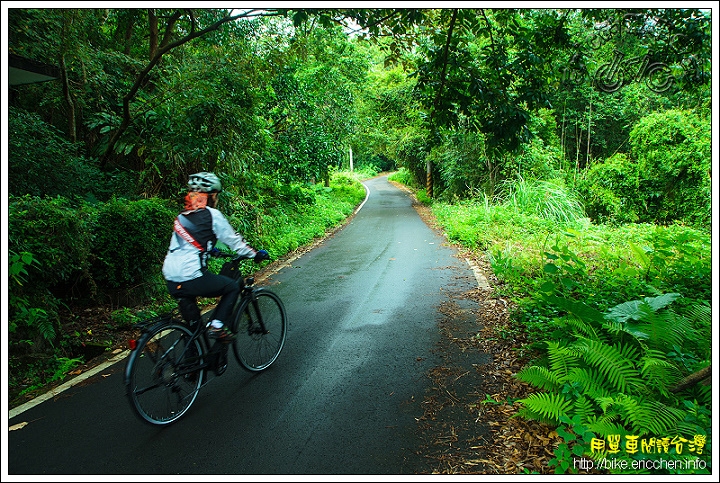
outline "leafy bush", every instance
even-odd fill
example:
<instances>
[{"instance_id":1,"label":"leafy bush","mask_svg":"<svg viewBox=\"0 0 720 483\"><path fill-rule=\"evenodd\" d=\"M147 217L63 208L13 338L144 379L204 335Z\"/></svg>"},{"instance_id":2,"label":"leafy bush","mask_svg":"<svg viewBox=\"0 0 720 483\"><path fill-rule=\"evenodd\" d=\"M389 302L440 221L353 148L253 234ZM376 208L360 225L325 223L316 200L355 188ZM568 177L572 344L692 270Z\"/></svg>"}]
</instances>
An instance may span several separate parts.
<instances>
[{"instance_id":1,"label":"leafy bush","mask_svg":"<svg viewBox=\"0 0 720 483\"><path fill-rule=\"evenodd\" d=\"M88 277L89 258L93 244L93 209L88 205L75 203L65 197L45 198L26 196L19 197L11 196L9 200L8 234L9 248L15 252L30 252L37 261L36 265L28 267L27 282L22 289L27 291L49 289L58 294L76 282L79 278Z\"/></svg>"},{"instance_id":2,"label":"leafy bush","mask_svg":"<svg viewBox=\"0 0 720 483\"><path fill-rule=\"evenodd\" d=\"M578 181L578 190L582 193L587 213L596 223L620 223L637 222L643 208L639 198L638 188L640 176L637 163L630 161L625 153L618 153L602 163L596 164L583 172L581 177Z\"/></svg>"},{"instance_id":3,"label":"leafy bush","mask_svg":"<svg viewBox=\"0 0 720 483\"><path fill-rule=\"evenodd\" d=\"M481 189L486 188L490 178L487 167L487 156L485 152L485 138L481 133L453 132L445 135L443 144L434 148L429 155L429 159L436 165L440 175L436 181L438 194L442 190L442 199L462 199Z\"/></svg>"},{"instance_id":4,"label":"leafy bush","mask_svg":"<svg viewBox=\"0 0 720 483\"><path fill-rule=\"evenodd\" d=\"M711 149L710 122L706 119L689 111L669 110L646 116L635 125L630 134L631 157L622 154L618 154L584 172L577 186L584 196L589 215L599 222L640 222L670 224L675 221L681 221L709 231L711 216L711 185L710 181Z\"/></svg>"},{"instance_id":5,"label":"leafy bush","mask_svg":"<svg viewBox=\"0 0 720 483\"><path fill-rule=\"evenodd\" d=\"M39 115L9 106L8 115L8 190L11 195L20 196L25 195L54 197L59 196L106 200L115 189L132 194L132 182L129 175L114 172L106 174L100 171L93 161L89 160L82 155L82 145L69 143L57 129L43 121Z\"/></svg>"},{"instance_id":6,"label":"leafy bush","mask_svg":"<svg viewBox=\"0 0 720 483\"><path fill-rule=\"evenodd\" d=\"M709 229L711 214L710 198L711 140L710 121L691 111L669 110L664 112L652 114L640 120L630 133L630 141L633 153L638 160L639 169L643 176L640 185L640 193L648 202L648 217L661 223L669 223L676 219Z\"/></svg>"},{"instance_id":7,"label":"leafy bush","mask_svg":"<svg viewBox=\"0 0 720 483\"><path fill-rule=\"evenodd\" d=\"M26 284L13 288L14 296L37 300L45 300L46 309L57 304L57 299L72 300L85 299L114 290L157 282L158 271L155 267L160 266L168 243L172 220L176 213L166 201L155 199L133 201L117 199L93 205L83 202L75 202L63 197L42 199L35 197L10 197L9 238L10 249L17 253L30 252L37 263L27 267ZM52 318L56 315L54 310L48 310L48 317Z\"/></svg>"},{"instance_id":8,"label":"leafy bush","mask_svg":"<svg viewBox=\"0 0 720 483\"><path fill-rule=\"evenodd\" d=\"M125 199L114 199L98 205L93 229L92 252L92 278L98 286L114 289L151 284L156 281L166 252L172 230L172 221L178 212L166 201L155 198L151 199L132 201Z\"/></svg>"}]
</instances>

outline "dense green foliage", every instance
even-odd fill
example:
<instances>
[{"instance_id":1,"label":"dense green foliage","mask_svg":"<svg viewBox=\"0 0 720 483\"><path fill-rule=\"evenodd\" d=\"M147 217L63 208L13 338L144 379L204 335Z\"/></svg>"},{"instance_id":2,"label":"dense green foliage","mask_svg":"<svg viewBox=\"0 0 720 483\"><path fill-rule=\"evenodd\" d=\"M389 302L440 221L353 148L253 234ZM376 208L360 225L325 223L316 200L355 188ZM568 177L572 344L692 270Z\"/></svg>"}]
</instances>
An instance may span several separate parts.
<instances>
[{"instance_id":1,"label":"dense green foliage","mask_svg":"<svg viewBox=\"0 0 720 483\"><path fill-rule=\"evenodd\" d=\"M607 449L595 450L591 440L633 436L645 438L681 437L690 442L708 440L702 454L672 451L662 457L681 460L700 458L710 469L711 387L700 384L676 392L672 389L682 378L709 366L711 359L711 322L712 276L710 235L702 231L678 225L665 227L643 224L617 226L592 224L586 219L550 216L535 210L534 205L469 203L455 204L433 203L433 209L450 238L486 254L500 283L499 293L510 297L517 303L513 317L532 342L536 360L516 376L540 390L524 399L518 415L555 425L567 443L556 449L552 463L558 473L573 472L572 457L650 458L650 454L607 454ZM563 196L555 194L553 206L563 206Z\"/></svg>"},{"instance_id":2,"label":"dense green foliage","mask_svg":"<svg viewBox=\"0 0 720 483\"><path fill-rule=\"evenodd\" d=\"M672 223L675 219L700 227L707 226L711 218L710 153L711 141L710 124L698 115L688 111L668 110L661 113L653 113L639 120L630 133L630 150L628 154L616 154L604 163L595 165L584 172L578 188L586 200L586 209L589 215L599 221Z\"/></svg>"},{"instance_id":3,"label":"dense green foliage","mask_svg":"<svg viewBox=\"0 0 720 483\"><path fill-rule=\"evenodd\" d=\"M171 219L179 209L188 174L203 170L216 171L222 178L221 208L247 240L277 258L309 242L350 215L365 194L356 174L394 170L392 178L416 189L420 200L431 204L450 238L488 256L502 285L498 289L518 302L514 318L524 326L542 355L523 377L548 393L526 400L524 414L560 425L569 444L557 450L554 464L563 472L573 450L585 454L588 433L607 435L606 419L620 432L707 431L708 403L702 388L673 394L670 384L709 361L707 306L712 297L710 283L711 171L710 96L711 21L709 9L574 9L450 8L428 9L52 9L14 8L7 11L9 52L59 67L61 78L50 82L10 86L8 117L9 340L12 353L49 356L47 363L11 364L11 383L33 372L50 380L79 361L72 349L79 335L62 333L61 311L110 302L119 307L114 324L126 324L136 303L168 304L160 272ZM656 426L642 426L649 410L662 415ZM673 335L671 347L653 336L660 330ZM666 330L671 322L686 331ZM638 377L652 382L641 388Z\"/></svg>"}]
</instances>

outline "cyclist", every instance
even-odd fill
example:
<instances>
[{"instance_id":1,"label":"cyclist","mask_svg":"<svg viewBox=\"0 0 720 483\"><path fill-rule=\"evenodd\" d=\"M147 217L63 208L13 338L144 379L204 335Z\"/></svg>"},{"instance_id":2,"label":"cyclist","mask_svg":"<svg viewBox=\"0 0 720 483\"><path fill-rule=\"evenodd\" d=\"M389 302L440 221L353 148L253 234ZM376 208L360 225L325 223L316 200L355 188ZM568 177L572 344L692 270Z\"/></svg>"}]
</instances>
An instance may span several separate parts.
<instances>
[{"instance_id":1,"label":"cyclist","mask_svg":"<svg viewBox=\"0 0 720 483\"><path fill-rule=\"evenodd\" d=\"M253 249L231 226L223 214L215 208L218 194L221 190L221 182L213 172L200 172L190 175L184 209L175 219L173 232L162 270L170 294L181 300L180 309L188 322L200 320L200 313L195 301L195 297L220 297L214 316L208 331L210 337L222 342L230 342L236 336L225 324L241 290L239 283L231 278L211 272L207 267L207 259L219 239L241 256L250 256L258 263L269 258L267 251ZM189 306L184 304L188 298L191 302Z\"/></svg>"}]
</instances>

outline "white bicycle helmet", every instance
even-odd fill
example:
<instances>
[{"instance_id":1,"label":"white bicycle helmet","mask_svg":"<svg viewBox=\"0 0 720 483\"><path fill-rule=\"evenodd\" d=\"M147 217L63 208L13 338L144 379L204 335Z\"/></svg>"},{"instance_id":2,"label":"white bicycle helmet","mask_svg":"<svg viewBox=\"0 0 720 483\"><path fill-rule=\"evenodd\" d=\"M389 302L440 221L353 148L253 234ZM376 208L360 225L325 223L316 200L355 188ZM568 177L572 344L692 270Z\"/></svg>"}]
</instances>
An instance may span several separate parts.
<instances>
[{"instance_id":1,"label":"white bicycle helmet","mask_svg":"<svg viewBox=\"0 0 720 483\"><path fill-rule=\"evenodd\" d=\"M192 191L205 192L207 193L220 192L222 188L220 180L213 172L201 172L190 175L188 183L189 189Z\"/></svg>"}]
</instances>

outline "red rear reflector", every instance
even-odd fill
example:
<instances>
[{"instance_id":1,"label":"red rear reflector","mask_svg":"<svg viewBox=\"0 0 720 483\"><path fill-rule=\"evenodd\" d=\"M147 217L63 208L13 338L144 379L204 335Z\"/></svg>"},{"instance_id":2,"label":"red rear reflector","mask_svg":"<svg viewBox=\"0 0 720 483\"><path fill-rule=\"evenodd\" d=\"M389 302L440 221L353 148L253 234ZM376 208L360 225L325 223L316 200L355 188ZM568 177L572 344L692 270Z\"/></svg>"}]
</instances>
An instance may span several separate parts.
<instances>
[{"instance_id":1,"label":"red rear reflector","mask_svg":"<svg viewBox=\"0 0 720 483\"><path fill-rule=\"evenodd\" d=\"M137 346L137 341L134 339L130 339L128 342L128 343L130 350L135 350Z\"/></svg>"}]
</instances>

